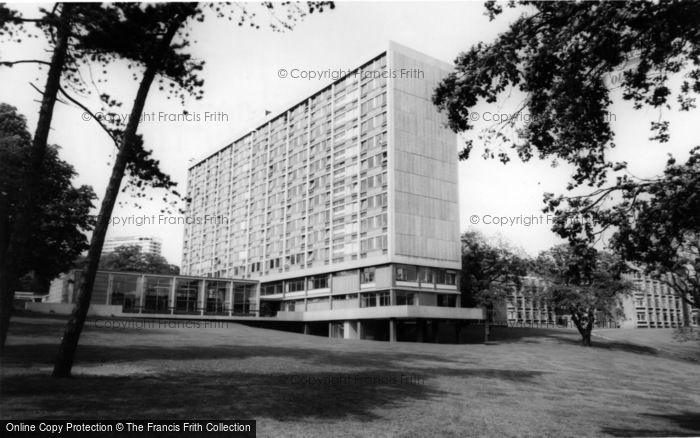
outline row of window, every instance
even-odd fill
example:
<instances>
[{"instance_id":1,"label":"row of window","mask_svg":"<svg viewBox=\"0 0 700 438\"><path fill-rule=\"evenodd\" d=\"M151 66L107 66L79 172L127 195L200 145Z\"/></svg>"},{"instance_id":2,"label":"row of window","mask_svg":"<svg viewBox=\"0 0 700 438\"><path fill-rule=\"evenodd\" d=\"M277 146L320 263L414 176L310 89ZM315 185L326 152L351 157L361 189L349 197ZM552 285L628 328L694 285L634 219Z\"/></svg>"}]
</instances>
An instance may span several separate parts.
<instances>
[{"instance_id":1,"label":"row of window","mask_svg":"<svg viewBox=\"0 0 700 438\"><path fill-rule=\"evenodd\" d=\"M428 283L433 283L447 285L456 285L456 271L424 267L420 267L409 265L395 265L395 277L397 281Z\"/></svg>"}]
</instances>

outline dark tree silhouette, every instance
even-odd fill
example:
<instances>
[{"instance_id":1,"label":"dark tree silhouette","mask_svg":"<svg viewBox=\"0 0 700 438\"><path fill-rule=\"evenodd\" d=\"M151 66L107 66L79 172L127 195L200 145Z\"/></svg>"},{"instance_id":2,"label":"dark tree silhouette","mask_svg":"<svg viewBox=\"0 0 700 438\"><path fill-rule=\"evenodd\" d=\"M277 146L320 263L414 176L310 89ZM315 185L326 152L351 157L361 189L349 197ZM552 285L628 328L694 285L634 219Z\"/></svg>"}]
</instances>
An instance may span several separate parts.
<instances>
[{"instance_id":1,"label":"dark tree silhouette","mask_svg":"<svg viewBox=\"0 0 700 438\"><path fill-rule=\"evenodd\" d=\"M613 317L619 316L621 307L620 300L630 292L632 285L620 277L626 266L618 259L606 253L602 253L585 245L573 247L563 243L539 254L534 264L534 272L546 280L547 286L542 296L556 312L569 315L582 337L582 345L592 346L591 334L597 320L600 316Z\"/></svg>"},{"instance_id":2,"label":"dark tree silhouette","mask_svg":"<svg viewBox=\"0 0 700 438\"><path fill-rule=\"evenodd\" d=\"M142 70L139 86L126 127L113 133L119 144L118 150L90 244L86 270L78 292L77 301L66 327L55 363L53 377L69 377L81 332L87 315L101 252L112 212L117 199L123 177L130 164L139 158L143 150L142 139L137 134L139 123L151 86L158 75L174 84L172 93L178 93L183 99L185 94L201 97L203 83L196 74L203 68L203 62L194 61L185 51L189 44L188 22L205 20L205 7L213 10L218 18L237 18L239 26L248 21L253 26L257 26L251 19L255 14L249 14L247 10L215 4L203 6L197 3L169 3L143 6L135 4L116 4L120 9L120 20L108 22L108 26L96 28L82 40L86 48L111 49L111 56L128 58L134 60L135 66ZM315 11L322 12L324 7L334 5L326 2L312 2L306 4L306 11L294 3L283 3L286 10L285 19L277 19L271 26L276 30L289 29L297 19ZM274 11L274 4L264 2L261 7ZM148 172L137 176L148 178L153 176Z\"/></svg>"},{"instance_id":3,"label":"dark tree silhouette","mask_svg":"<svg viewBox=\"0 0 700 438\"><path fill-rule=\"evenodd\" d=\"M46 84L41 92L41 104L35 135L31 142L29 163L17 177L21 184L22 196L17 207L15 225L10 231L0 259L0 296L11 302L15 286L31 256L30 251L33 234L41 230L43 212L37 193L45 177L44 159L49 152L48 135L55 105L59 95L89 112L87 108L72 96L72 91L90 95L90 90L83 81L80 69L94 65L102 67L103 72L114 58L108 48L95 44L84 44L83 40L90 35L104 33L104 29L120 19L118 7L107 4L89 3L56 3L51 10L40 8L40 18L24 18L4 5L0 3L0 39L20 44L23 38L40 37L24 26L32 23L39 33L43 33L52 46L50 61L28 59L0 61L0 66L11 67L22 64L30 63L48 67ZM150 157L150 152L139 148L129 166L130 184L143 190L145 185L170 189L173 195L180 196L173 188L175 184L158 169L158 162ZM3 306L0 338L4 341L9 324L11 309ZM105 125L93 117L110 135L118 145L118 130ZM106 95L100 95L102 101L109 107L120 106L118 102ZM98 77L97 82L104 81Z\"/></svg>"},{"instance_id":4,"label":"dark tree silhouette","mask_svg":"<svg viewBox=\"0 0 700 438\"><path fill-rule=\"evenodd\" d=\"M179 275L179 267L171 264L162 256L155 254L142 252L140 246L134 245L125 245L117 247L114 251L101 256L99 265L99 269L129 272L137 272L158 274L175 275ZM74 262L73 267L79 269L85 269L87 265L87 257L81 256Z\"/></svg>"},{"instance_id":5,"label":"dark tree silhouette","mask_svg":"<svg viewBox=\"0 0 700 438\"><path fill-rule=\"evenodd\" d=\"M608 111L615 89L637 109L657 109L660 119L650 124L651 141L664 143L669 140L670 126L663 113L670 110L685 111L695 110L695 97L700 91L700 3L692 1L648 2L553 2L511 1L506 6L523 9L523 13L493 43L476 45L456 59L456 69L435 90L433 101L448 117L450 127L459 133L475 128L470 121L470 111L480 101L492 103L513 92L524 96L524 101L513 116L485 130L480 137L485 145L484 156L508 162L513 153L526 162L535 155L542 159L563 160L575 169L566 191L578 190L577 194L559 195L545 193L545 211L555 214L554 231L576 247L597 242L606 230L614 232L611 244L627 261L642 265L647 273L668 283L686 301L698 306L700 261L697 244L700 233L700 148L693 149L686 164L678 166L672 156L663 174L651 179L636 178L627 171L627 163L610 161L609 152L615 145ZM502 12L502 5L490 0L485 6L492 21ZM475 144L469 140L459 155L467 160ZM618 85L607 79L612 75L621 78ZM515 138L506 134L511 127L517 129ZM529 123L522 123L522 113L529 113Z\"/></svg>"},{"instance_id":6,"label":"dark tree silhouette","mask_svg":"<svg viewBox=\"0 0 700 438\"><path fill-rule=\"evenodd\" d=\"M463 307L483 306L486 313L485 318L484 342L488 342L489 331L488 327L493 307L501 304L507 300L513 288L520 287L523 276L527 275L528 257L504 242L489 243L484 236L477 232L466 232L461 235L462 255L462 267L460 285Z\"/></svg>"},{"instance_id":7,"label":"dark tree silhouette","mask_svg":"<svg viewBox=\"0 0 700 438\"><path fill-rule=\"evenodd\" d=\"M58 147L49 145L43 159L42 167L45 173L35 192L36 200L41 207L39 212L40 220L35 220L28 242L28 249L21 265L16 265L18 277L5 289L11 292L2 294L2 345L4 346L13 306L14 291L18 286L21 277L31 277L35 284L45 284L60 273L71 267L70 261L87 248L87 239L84 233L92 228L94 220L89 214L95 195L89 186L73 187L71 180L76 174L73 167L58 158ZM14 230L18 227L20 218L18 212L24 195L22 181L25 169L30 165L31 139L24 117L18 114L14 107L0 102L0 253L5 254Z\"/></svg>"}]
</instances>

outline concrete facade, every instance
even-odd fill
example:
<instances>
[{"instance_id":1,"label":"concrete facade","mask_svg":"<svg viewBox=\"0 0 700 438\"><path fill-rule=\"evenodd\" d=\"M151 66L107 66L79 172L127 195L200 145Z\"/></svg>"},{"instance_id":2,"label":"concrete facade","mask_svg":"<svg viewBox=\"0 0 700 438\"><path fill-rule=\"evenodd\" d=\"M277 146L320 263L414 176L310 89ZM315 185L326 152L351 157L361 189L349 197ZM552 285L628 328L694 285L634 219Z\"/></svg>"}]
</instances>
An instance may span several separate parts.
<instances>
[{"instance_id":1,"label":"concrete facade","mask_svg":"<svg viewBox=\"0 0 700 438\"><path fill-rule=\"evenodd\" d=\"M427 307L441 309L443 318L480 319L482 310L453 312L460 304L457 273L461 267L456 136L446 128L446 121L431 102L434 87L453 67L445 63L392 42L387 50L191 167L188 176L189 215L220 219L189 224L185 229L182 271L190 275L246 278L260 281L260 315L287 318L304 312L300 320L329 320L329 334L363 336L357 324L363 315L388 313L382 318L392 321L388 308L402 307L394 312L401 318L422 318L426 314L409 309ZM331 321L344 318L349 325L333 326ZM367 308L387 308L375 312Z\"/></svg>"}]
</instances>

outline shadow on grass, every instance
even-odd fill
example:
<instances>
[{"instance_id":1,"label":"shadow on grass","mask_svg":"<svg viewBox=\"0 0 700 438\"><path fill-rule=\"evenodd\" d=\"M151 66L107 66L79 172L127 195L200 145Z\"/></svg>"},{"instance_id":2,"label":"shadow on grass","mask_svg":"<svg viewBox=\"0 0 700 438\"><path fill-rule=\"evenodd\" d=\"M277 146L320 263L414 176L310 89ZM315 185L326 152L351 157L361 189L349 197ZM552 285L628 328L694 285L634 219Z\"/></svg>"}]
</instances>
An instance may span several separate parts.
<instances>
[{"instance_id":1,"label":"shadow on grass","mask_svg":"<svg viewBox=\"0 0 700 438\"><path fill-rule=\"evenodd\" d=\"M522 381L536 377L540 372L487 369L447 370L434 368L414 374L410 369L390 372L378 370L347 373L327 373L265 374L261 373L203 372L173 373L168 375L119 377L109 376L81 376L71 379L56 379L43 375L21 375L3 380L1 387L4 401L19 409L25 401L33 408L26 412L31 419L31 412L51 412L46 418L61 418L81 416L85 413L102 418L151 418L155 415L163 419L200 418L271 418L284 421L305 418L333 419L352 418L368 421L380 418L373 410L396 408L408 402L442 400L451 393L434 388L429 379L441 375Z\"/></svg>"},{"instance_id":2,"label":"shadow on grass","mask_svg":"<svg viewBox=\"0 0 700 438\"><path fill-rule=\"evenodd\" d=\"M76 364L85 365L153 360L222 360L231 359L240 360L255 357L281 357L326 365L372 367L384 367L394 362L399 363L414 360L434 360L434 356L427 354L414 354L403 352L388 352L357 355L354 351L327 351L309 348L247 345L232 345L228 344L201 346L116 346L87 344L79 346L76 356ZM58 349L58 343L43 343L39 344L6 345L3 361L5 366L27 366L39 364L52 365Z\"/></svg>"},{"instance_id":3,"label":"shadow on grass","mask_svg":"<svg viewBox=\"0 0 700 438\"><path fill-rule=\"evenodd\" d=\"M659 352L657 349L650 347L624 342L602 340L594 337L592 347L593 348L622 351L644 355L658 356ZM581 342L580 339L574 340L561 337L557 339L564 343L581 346Z\"/></svg>"},{"instance_id":4,"label":"shadow on grass","mask_svg":"<svg viewBox=\"0 0 700 438\"><path fill-rule=\"evenodd\" d=\"M580 346L582 347L580 334L576 330L567 329L517 328L495 327L491 329L490 344L507 344L511 343L526 344L537 344L543 339L552 339L562 344ZM665 355L656 348L620 341L612 341L599 338L594 336L592 348L595 348L614 351L620 351L649 356L663 356L671 359L688 361L692 359L685 358L674 355ZM480 340L483 342L483 333Z\"/></svg>"},{"instance_id":5,"label":"shadow on grass","mask_svg":"<svg viewBox=\"0 0 700 438\"><path fill-rule=\"evenodd\" d=\"M204 347L184 346L171 347L167 346L132 346L80 345L76 357L76 365L88 367L103 364L118 365L123 364L134 365L144 361L173 361L176 368L179 360L241 360L249 358L278 358L293 359L319 366L354 367L359 370L374 369L391 369L395 371L419 373L429 377L437 375L494 378L517 381L522 381L544 373L538 371L490 369L435 368L409 365L411 361L435 360L433 355L401 352L389 352L366 354L359 354L353 351L327 351L316 349L294 347L235 345L213 345ZM3 364L7 367L33 367L37 365L52 366L57 352L57 344L42 344L7 345ZM441 362L454 364L460 367L464 365L464 361L453 361L443 358Z\"/></svg>"},{"instance_id":6,"label":"shadow on grass","mask_svg":"<svg viewBox=\"0 0 700 438\"><path fill-rule=\"evenodd\" d=\"M672 429L642 429L604 428L601 430L603 433L618 437L648 437L671 436L683 436L694 437L700 435L700 412L685 412L681 414L666 415L660 414L642 414L642 416L669 420L677 426L686 430Z\"/></svg>"}]
</instances>

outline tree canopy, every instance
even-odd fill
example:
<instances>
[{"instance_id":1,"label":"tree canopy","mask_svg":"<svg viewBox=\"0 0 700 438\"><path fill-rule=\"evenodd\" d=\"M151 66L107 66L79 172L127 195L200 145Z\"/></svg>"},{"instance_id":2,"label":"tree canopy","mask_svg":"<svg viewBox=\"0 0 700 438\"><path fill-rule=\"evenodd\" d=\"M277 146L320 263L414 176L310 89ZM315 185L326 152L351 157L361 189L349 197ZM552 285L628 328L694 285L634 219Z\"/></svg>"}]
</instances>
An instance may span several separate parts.
<instances>
[{"instance_id":1,"label":"tree canopy","mask_svg":"<svg viewBox=\"0 0 700 438\"><path fill-rule=\"evenodd\" d=\"M91 230L94 224L94 218L89 215L95 195L91 187L84 185L75 188L71 180L77 175L72 166L58 157L58 146L50 146L44 162L46 173L42 179L37 202L41 206L37 220L38 228L32 230L30 250L30 256L19 274L24 275L32 271L37 275L50 280L70 267L73 259L88 247L86 233ZM0 197L2 205L0 248L3 254L17 219L17 209L22 193L21 176L24 169L28 164L31 136L27 130L25 118L16 112L16 108L0 102Z\"/></svg>"},{"instance_id":2,"label":"tree canopy","mask_svg":"<svg viewBox=\"0 0 700 438\"><path fill-rule=\"evenodd\" d=\"M462 234L461 238L462 250L462 271L460 285L462 296L462 305L468 307L483 305L488 307L504 300L513 289L521 284L522 277L527 275L528 262L527 256L503 241L489 242L481 233L469 231Z\"/></svg>"},{"instance_id":3,"label":"tree canopy","mask_svg":"<svg viewBox=\"0 0 700 438\"><path fill-rule=\"evenodd\" d=\"M88 247L86 233L92 229L95 221L89 214L95 198L92 188L84 185L75 188L72 180L77 174L72 166L58 157L59 146L49 146L43 160L44 175L40 178L35 195L38 208L34 215L33 224L29 231L26 254L16 266L16 277L3 277L4 286L2 296L3 313L2 324L3 346L15 288L19 286L20 278L30 275L34 281L45 284L70 267L73 259ZM32 138L27 128L25 119L14 107L0 102L0 255L4 262L14 254L8 252L11 237L18 226L18 211L23 198L26 194L22 183L24 171L30 165L31 145Z\"/></svg>"},{"instance_id":4,"label":"tree canopy","mask_svg":"<svg viewBox=\"0 0 700 438\"><path fill-rule=\"evenodd\" d=\"M508 162L513 154L525 161L534 157L569 163L574 169L564 195L544 194L544 211L554 213L556 218L553 230L576 247L595 244L608 229L612 232L611 247L628 261L642 266L646 273L659 278L663 271L672 273L677 293L698 306L698 257L700 172L700 147L688 144L689 158L682 166L671 156L663 173L651 178L636 178L627 169L628 163L611 161L610 152L615 146L615 136L608 113L614 96L630 102L635 109L659 110L660 118L650 124L650 143L668 143L671 133L668 111L686 112L696 110L696 97L700 90L700 3L693 1L643 2L555 2L509 1L506 7L520 9L523 13L494 42L477 44L457 57L455 71L446 77L435 90L433 101L447 116L449 125L456 133L474 129L469 114L479 102L494 103L514 92L525 97L513 116L483 132L484 156ZM485 4L487 13L492 21L503 12L503 4L490 1ZM477 145L470 139L461 151L460 158L466 160ZM619 85L604 79L617 72L621 78ZM516 129L516 137L508 136L504 130L509 127ZM527 124L519 117L523 112L530 114ZM574 194L574 190L587 190L585 194Z\"/></svg>"},{"instance_id":5,"label":"tree canopy","mask_svg":"<svg viewBox=\"0 0 700 438\"><path fill-rule=\"evenodd\" d=\"M547 286L542 296L557 313L568 315L581 334L583 345L591 346L591 332L599 318L620 316L622 298L630 292L632 285L620 276L626 268L623 262L611 255L585 246L574 247L564 244L554 247L539 254L534 263L533 270L539 276L545 279Z\"/></svg>"},{"instance_id":6,"label":"tree canopy","mask_svg":"<svg viewBox=\"0 0 700 438\"><path fill-rule=\"evenodd\" d=\"M179 268L175 265L170 264L163 256L155 254L142 252L140 246L134 245L126 245L117 247L114 251L101 256L99 269L132 272L137 272L158 274L175 275L179 274ZM87 261L84 257L80 257L75 264L76 268L84 269Z\"/></svg>"}]
</instances>

